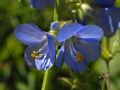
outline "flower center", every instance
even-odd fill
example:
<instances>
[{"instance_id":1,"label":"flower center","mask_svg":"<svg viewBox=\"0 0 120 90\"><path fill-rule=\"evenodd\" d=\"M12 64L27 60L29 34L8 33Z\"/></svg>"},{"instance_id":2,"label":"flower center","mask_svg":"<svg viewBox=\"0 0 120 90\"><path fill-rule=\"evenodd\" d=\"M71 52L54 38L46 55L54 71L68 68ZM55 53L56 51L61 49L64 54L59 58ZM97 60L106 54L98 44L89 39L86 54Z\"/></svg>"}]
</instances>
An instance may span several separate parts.
<instances>
[{"instance_id":1,"label":"flower center","mask_svg":"<svg viewBox=\"0 0 120 90\"><path fill-rule=\"evenodd\" d=\"M70 53L72 57L72 59L78 62L82 62L84 59L84 58L83 54L79 51L77 51L73 45L72 41L71 43L70 49Z\"/></svg>"},{"instance_id":2,"label":"flower center","mask_svg":"<svg viewBox=\"0 0 120 90\"><path fill-rule=\"evenodd\" d=\"M31 55L31 57L36 58L34 59L39 59L43 54L42 55L42 50L40 49L37 51L33 51Z\"/></svg>"},{"instance_id":3,"label":"flower center","mask_svg":"<svg viewBox=\"0 0 120 90\"><path fill-rule=\"evenodd\" d=\"M80 52L76 52L76 57L79 62L80 62L84 60L84 57Z\"/></svg>"}]
</instances>

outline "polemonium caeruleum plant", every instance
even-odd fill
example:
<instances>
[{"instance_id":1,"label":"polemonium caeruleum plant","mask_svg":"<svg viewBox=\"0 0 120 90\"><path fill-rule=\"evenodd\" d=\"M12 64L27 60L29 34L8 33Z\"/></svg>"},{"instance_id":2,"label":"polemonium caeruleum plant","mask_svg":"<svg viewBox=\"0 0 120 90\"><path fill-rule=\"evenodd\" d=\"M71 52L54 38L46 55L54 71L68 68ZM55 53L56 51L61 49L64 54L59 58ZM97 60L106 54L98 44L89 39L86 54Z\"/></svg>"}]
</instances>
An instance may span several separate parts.
<instances>
[{"instance_id":1,"label":"polemonium caeruleum plant","mask_svg":"<svg viewBox=\"0 0 120 90\"><path fill-rule=\"evenodd\" d=\"M28 45L28 46L25 52L24 57L25 55L25 59L27 63L27 64L33 67L38 69L39 70L47 70L52 67L53 63L54 65L56 55L55 48L55 40L53 36L48 33L44 32L39 28L36 25L32 24L20 24L22 25L18 25L16 28L15 32L16 36L20 41L26 45Z\"/></svg>"},{"instance_id":2,"label":"polemonium caeruleum plant","mask_svg":"<svg viewBox=\"0 0 120 90\"><path fill-rule=\"evenodd\" d=\"M43 87L45 86L44 82L47 83L48 78L47 78L51 72L48 72L48 69L54 64L56 55L55 52L55 47L56 49L55 42L55 38L53 37L54 36L57 35L57 39L61 46L60 52L59 52L57 65L60 67L64 61L73 71L79 72L83 71L88 68L88 63L98 59L100 57L101 53L101 41L103 34L103 32L101 28L103 28L105 33L105 36L109 37L113 35L115 32L116 27L117 29L117 24L119 19L120 18L116 16L118 12L115 10L111 10L114 8L113 6L115 2L115 0L94 0L99 7L99 8L94 9L92 10L96 13L94 15L93 13L94 20L99 27L95 25L90 25L82 26L81 24L73 23L66 23L66 24L59 27L59 23L57 22L52 23L50 29L51 29L50 33L54 33L54 35L52 36L52 35L46 32L42 32L36 25L30 24L22 24L17 26L16 31L16 37L22 42L27 45L28 45L28 47L25 52L25 59L27 63L31 66L36 68L39 70L47 70L45 73L43 83ZM53 0L30 0L30 3L32 7L39 9L43 9L49 6L55 5ZM54 16L58 16L57 11ZM56 19L54 19L54 21L58 20L58 18ZM58 30L57 33L53 31ZM47 89L43 89L41 90L45 90ZM85 0L80 0L83 1ZM79 4L80 5L83 3ZM93 0L89 0L91 1Z\"/></svg>"},{"instance_id":3,"label":"polemonium caeruleum plant","mask_svg":"<svg viewBox=\"0 0 120 90\"><path fill-rule=\"evenodd\" d=\"M103 32L101 28L97 26L93 25L83 26L81 24L73 23L69 23L71 24L66 24L62 27L58 33L57 38L58 42L63 42L62 47L61 47L58 59L58 66L60 67L64 59L65 61L69 67L75 71L82 71L87 68L88 61L89 62L91 62L99 58L101 54L101 47L100 42L103 35ZM55 52L55 48L56 48L55 44L55 40L53 36L45 32L42 32L36 25L32 24L21 24L16 27L16 29L15 33L17 38L22 42L27 45L28 45L28 47L25 52L25 59L28 64L29 65L36 68L40 70L46 70L48 69L54 64L56 55ZM59 24L58 22L53 22L50 28L53 30L58 30Z\"/></svg>"},{"instance_id":4,"label":"polemonium caeruleum plant","mask_svg":"<svg viewBox=\"0 0 120 90\"><path fill-rule=\"evenodd\" d=\"M88 62L91 62L99 58L101 54L101 47L100 42L103 35L103 32L101 28L95 25L91 25L83 26L80 24L74 23L72 23L64 25L58 33L57 38L58 42L62 42L63 43L59 53L58 60L58 67L60 67L64 60L65 62L72 70L77 71L84 71L87 67Z\"/></svg>"},{"instance_id":5,"label":"polemonium caeruleum plant","mask_svg":"<svg viewBox=\"0 0 120 90\"><path fill-rule=\"evenodd\" d=\"M34 8L39 9L43 9L49 6L54 6L54 0L30 0L30 5Z\"/></svg>"},{"instance_id":6,"label":"polemonium caeruleum plant","mask_svg":"<svg viewBox=\"0 0 120 90\"><path fill-rule=\"evenodd\" d=\"M104 32L106 37L110 37L114 35L115 34L117 29L118 29L118 24L120 20L120 16L119 18L120 13L120 9L118 8L113 7L111 8L99 8L96 12L96 16L95 14L94 19L97 25L99 25L102 29L103 27Z\"/></svg>"}]
</instances>

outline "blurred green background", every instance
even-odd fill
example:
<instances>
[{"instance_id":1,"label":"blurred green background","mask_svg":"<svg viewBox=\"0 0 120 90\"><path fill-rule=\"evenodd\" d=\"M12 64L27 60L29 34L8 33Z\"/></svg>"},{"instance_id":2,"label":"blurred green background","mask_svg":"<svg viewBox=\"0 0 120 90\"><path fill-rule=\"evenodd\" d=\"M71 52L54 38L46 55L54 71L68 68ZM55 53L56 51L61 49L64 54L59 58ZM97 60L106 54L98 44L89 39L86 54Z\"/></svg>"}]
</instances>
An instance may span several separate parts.
<instances>
[{"instance_id":1,"label":"blurred green background","mask_svg":"<svg viewBox=\"0 0 120 90\"><path fill-rule=\"evenodd\" d=\"M39 71L32 68L27 65L24 59L24 51L26 47L26 46L19 42L15 37L14 32L15 28L18 24L29 23L34 23L38 25L41 29L45 31L49 31L49 28L50 24L53 20L53 8L45 9L41 11L31 8L30 9L29 0L0 0L0 90L41 90L44 75L44 71ZM51 78L49 82L48 90L101 90L101 85L102 79L99 78L100 74L106 71L105 63L104 61L100 59L90 65L90 70L87 71L83 73L76 73L72 71L65 65L60 69L58 69L54 66L51 70L51 74L52 72ZM118 52L110 63L110 71L111 75L110 82L111 80L110 86L111 90L120 90L120 52ZM67 6L65 1L64 0L60 1L62 2L61 7L59 11L59 19L62 20L68 20L73 18L71 14L71 4ZM115 36L111 41L111 42L115 41L115 40L117 36Z\"/></svg>"}]
</instances>

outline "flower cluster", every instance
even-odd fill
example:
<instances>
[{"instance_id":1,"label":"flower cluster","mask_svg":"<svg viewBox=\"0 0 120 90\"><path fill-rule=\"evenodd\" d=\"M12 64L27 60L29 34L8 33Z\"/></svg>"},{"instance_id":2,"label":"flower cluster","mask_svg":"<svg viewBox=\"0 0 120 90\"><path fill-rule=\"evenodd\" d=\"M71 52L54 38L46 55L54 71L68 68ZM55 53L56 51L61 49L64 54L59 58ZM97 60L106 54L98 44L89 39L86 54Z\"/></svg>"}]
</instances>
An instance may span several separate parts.
<instances>
[{"instance_id":1,"label":"flower cluster","mask_svg":"<svg viewBox=\"0 0 120 90\"><path fill-rule=\"evenodd\" d=\"M25 57L25 59L28 65L38 69L39 70L47 70L53 66L55 62L58 67L61 67L64 61L72 70L77 71L84 71L87 67L88 63L98 59L100 57L101 53L101 40L103 36L103 31L99 26L95 25L85 25L85 26L81 24L71 22L67 23L64 23L64 24L59 21L58 21L56 22L51 23L50 30L50 32L46 32L42 31L39 27L34 24L21 24L16 27L15 34L16 36L20 41L28 46L26 50L24 55ZM44 8L50 5L54 5L54 0L30 0L31 6L35 8L40 9ZM56 61L56 44L57 46L59 42L60 44L58 45L61 45L59 50L57 62Z\"/></svg>"}]
</instances>

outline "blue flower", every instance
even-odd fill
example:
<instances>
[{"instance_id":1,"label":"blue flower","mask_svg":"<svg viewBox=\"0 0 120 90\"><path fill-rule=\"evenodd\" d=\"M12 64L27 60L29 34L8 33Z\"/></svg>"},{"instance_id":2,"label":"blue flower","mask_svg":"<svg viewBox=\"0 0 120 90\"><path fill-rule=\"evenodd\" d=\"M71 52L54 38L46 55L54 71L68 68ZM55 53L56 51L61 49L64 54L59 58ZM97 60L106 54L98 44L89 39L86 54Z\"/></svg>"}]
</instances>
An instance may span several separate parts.
<instances>
[{"instance_id":1,"label":"blue flower","mask_svg":"<svg viewBox=\"0 0 120 90\"><path fill-rule=\"evenodd\" d=\"M119 8L115 8L114 3L115 5L116 0L95 0L97 5L99 6L97 7L92 6L93 8L93 10L90 16L92 16L92 17L98 26L100 26L104 31L104 33L106 37L110 37L114 35L115 34L118 27L118 23L120 20L120 16L119 18L120 13L120 9ZM97 9L94 9L95 8Z\"/></svg>"},{"instance_id":2,"label":"blue flower","mask_svg":"<svg viewBox=\"0 0 120 90\"><path fill-rule=\"evenodd\" d=\"M99 58L101 54L101 48L100 41L103 35L103 32L101 28L97 26L93 25L81 26L83 25L75 23L72 23L64 25L58 33L57 38L58 42L63 42L63 45L62 45L60 50L59 53L57 66L60 67L62 64L64 60L65 62L72 70L77 71L84 71L87 67L87 65L88 63L93 61Z\"/></svg>"},{"instance_id":3,"label":"blue flower","mask_svg":"<svg viewBox=\"0 0 120 90\"><path fill-rule=\"evenodd\" d=\"M47 33L41 31L41 29L39 29L36 25L32 24L20 24L22 25L18 25L16 28L15 33L17 38L23 43L27 45L28 45L28 47L25 52L24 57L25 55L25 59L28 65L38 69L39 70L47 70L54 64L56 55L55 48L55 40L53 36Z\"/></svg>"},{"instance_id":4,"label":"blue flower","mask_svg":"<svg viewBox=\"0 0 120 90\"><path fill-rule=\"evenodd\" d=\"M94 13L95 17L94 15L93 17L97 25L101 27L104 31L104 33L106 37L110 37L114 35L115 34L118 27L118 23L120 22L120 9L118 8L99 8L96 12L96 16Z\"/></svg>"},{"instance_id":5,"label":"blue flower","mask_svg":"<svg viewBox=\"0 0 120 90\"><path fill-rule=\"evenodd\" d=\"M43 9L49 6L54 6L54 0L30 0L30 3L32 7L39 9Z\"/></svg>"}]
</instances>

